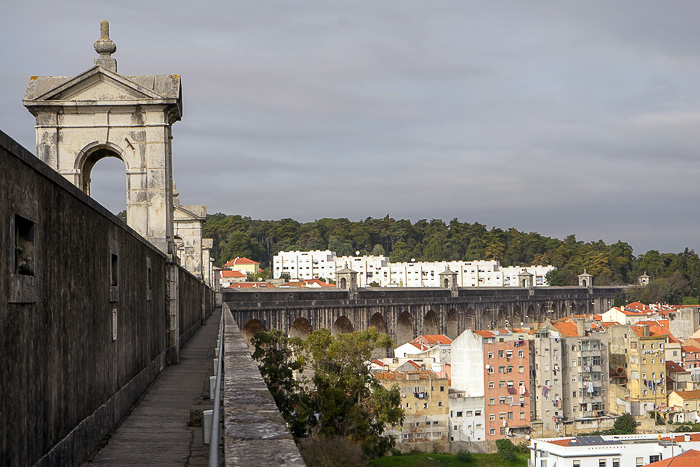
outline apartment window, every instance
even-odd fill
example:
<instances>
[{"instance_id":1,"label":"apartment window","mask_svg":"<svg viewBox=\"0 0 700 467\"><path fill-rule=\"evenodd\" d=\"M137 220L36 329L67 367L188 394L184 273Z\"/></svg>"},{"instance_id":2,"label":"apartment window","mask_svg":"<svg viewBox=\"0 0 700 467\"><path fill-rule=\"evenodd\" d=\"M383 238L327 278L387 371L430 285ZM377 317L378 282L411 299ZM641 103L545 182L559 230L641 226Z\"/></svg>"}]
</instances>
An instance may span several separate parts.
<instances>
[{"instance_id":1,"label":"apartment window","mask_svg":"<svg viewBox=\"0 0 700 467\"><path fill-rule=\"evenodd\" d=\"M637 457L635 462L635 466L638 467L640 467L644 465L644 462L643 457Z\"/></svg>"},{"instance_id":2,"label":"apartment window","mask_svg":"<svg viewBox=\"0 0 700 467\"><path fill-rule=\"evenodd\" d=\"M520 350L518 352L518 357L523 358L524 356L524 351Z\"/></svg>"},{"instance_id":3,"label":"apartment window","mask_svg":"<svg viewBox=\"0 0 700 467\"><path fill-rule=\"evenodd\" d=\"M520 419L523 420L525 419L525 412L520 412Z\"/></svg>"},{"instance_id":4,"label":"apartment window","mask_svg":"<svg viewBox=\"0 0 700 467\"><path fill-rule=\"evenodd\" d=\"M489 367L488 369L488 373L491 374L495 373L494 372L494 367Z\"/></svg>"},{"instance_id":5,"label":"apartment window","mask_svg":"<svg viewBox=\"0 0 700 467\"><path fill-rule=\"evenodd\" d=\"M495 405L495 398L490 398L489 401L489 405Z\"/></svg>"},{"instance_id":6,"label":"apartment window","mask_svg":"<svg viewBox=\"0 0 700 467\"><path fill-rule=\"evenodd\" d=\"M505 396L500 396L499 398L499 402L500 404L504 404L506 403L505 400Z\"/></svg>"},{"instance_id":7,"label":"apartment window","mask_svg":"<svg viewBox=\"0 0 700 467\"><path fill-rule=\"evenodd\" d=\"M524 373L524 366L522 365L520 365L518 369L519 373Z\"/></svg>"},{"instance_id":8,"label":"apartment window","mask_svg":"<svg viewBox=\"0 0 700 467\"><path fill-rule=\"evenodd\" d=\"M645 349L646 348L646 344L644 343L642 343L642 349Z\"/></svg>"},{"instance_id":9,"label":"apartment window","mask_svg":"<svg viewBox=\"0 0 700 467\"><path fill-rule=\"evenodd\" d=\"M508 412L507 414L507 418L508 420L512 420L513 418L513 412Z\"/></svg>"},{"instance_id":10,"label":"apartment window","mask_svg":"<svg viewBox=\"0 0 700 467\"><path fill-rule=\"evenodd\" d=\"M444 392L444 386L440 386L440 392Z\"/></svg>"},{"instance_id":11,"label":"apartment window","mask_svg":"<svg viewBox=\"0 0 700 467\"><path fill-rule=\"evenodd\" d=\"M423 408L427 409L428 407L428 403L424 403L423 406Z\"/></svg>"},{"instance_id":12,"label":"apartment window","mask_svg":"<svg viewBox=\"0 0 700 467\"><path fill-rule=\"evenodd\" d=\"M512 350L507 350L506 353L506 358L512 358Z\"/></svg>"},{"instance_id":13,"label":"apartment window","mask_svg":"<svg viewBox=\"0 0 700 467\"><path fill-rule=\"evenodd\" d=\"M499 358L503 358L504 354L504 351L502 350L498 350L498 356Z\"/></svg>"},{"instance_id":14,"label":"apartment window","mask_svg":"<svg viewBox=\"0 0 700 467\"><path fill-rule=\"evenodd\" d=\"M505 430L507 429L504 427L500 427L500 433L501 435L505 435L506 434Z\"/></svg>"},{"instance_id":15,"label":"apartment window","mask_svg":"<svg viewBox=\"0 0 700 467\"><path fill-rule=\"evenodd\" d=\"M650 455L649 460L650 463L657 462L661 460L661 456L659 455Z\"/></svg>"},{"instance_id":16,"label":"apartment window","mask_svg":"<svg viewBox=\"0 0 700 467\"><path fill-rule=\"evenodd\" d=\"M500 380L499 383L499 388L504 388L505 386L505 382L504 380Z\"/></svg>"},{"instance_id":17,"label":"apartment window","mask_svg":"<svg viewBox=\"0 0 700 467\"><path fill-rule=\"evenodd\" d=\"M472 411L466 411L466 412L465 416L470 417L472 417L473 414Z\"/></svg>"},{"instance_id":18,"label":"apartment window","mask_svg":"<svg viewBox=\"0 0 700 467\"><path fill-rule=\"evenodd\" d=\"M636 342L630 342L630 349L637 349L638 347L638 343Z\"/></svg>"},{"instance_id":19,"label":"apartment window","mask_svg":"<svg viewBox=\"0 0 700 467\"><path fill-rule=\"evenodd\" d=\"M616 458L612 459L612 467L620 467L620 460L619 458Z\"/></svg>"},{"instance_id":20,"label":"apartment window","mask_svg":"<svg viewBox=\"0 0 700 467\"><path fill-rule=\"evenodd\" d=\"M494 389L495 387L495 383L492 381L491 380L488 384L489 389Z\"/></svg>"},{"instance_id":21,"label":"apartment window","mask_svg":"<svg viewBox=\"0 0 700 467\"><path fill-rule=\"evenodd\" d=\"M606 464L606 459L600 459L599 462L599 467L606 467L607 463Z\"/></svg>"},{"instance_id":22,"label":"apartment window","mask_svg":"<svg viewBox=\"0 0 700 467\"><path fill-rule=\"evenodd\" d=\"M505 366L499 366L499 373L505 373Z\"/></svg>"},{"instance_id":23,"label":"apartment window","mask_svg":"<svg viewBox=\"0 0 700 467\"><path fill-rule=\"evenodd\" d=\"M495 430L493 427L489 432L491 436L495 436ZM639 465L641 465L640 463Z\"/></svg>"},{"instance_id":24,"label":"apartment window","mask_svg":"<svg viewBox=\"0 0 700 467\"><path fill-rule=\"evenodd\" d=\"M495 414L491 413L490 415L489 413L489 420L491 421L495 421Z\"/></svg>"},{"instance_id":25,"label":"apartment window","mask_svg":"<svg viewBox=\"0 0 700 467\"><path fill-rule=\"evenodd\" d=\"M442 401L438 401L438 407L442 407L443 406L443 402Z\"/></svg>"}]
</instances>

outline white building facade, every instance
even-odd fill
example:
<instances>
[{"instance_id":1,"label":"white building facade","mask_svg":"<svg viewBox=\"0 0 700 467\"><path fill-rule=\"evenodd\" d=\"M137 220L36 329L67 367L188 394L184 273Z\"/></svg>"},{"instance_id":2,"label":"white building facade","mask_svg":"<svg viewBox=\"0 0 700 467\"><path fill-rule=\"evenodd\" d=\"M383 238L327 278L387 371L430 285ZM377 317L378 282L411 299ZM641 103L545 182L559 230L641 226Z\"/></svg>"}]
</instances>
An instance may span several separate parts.
<instances>
[{"instance_id":1,"label":"white building facade","mask_svg":"<svg viewBox=\"0 0 700 467\"><path fill-rule=\"evenodd\" d=\"M530 445L531 454L529 467L638 467L679 455L691 449L696 450L700 448L700 434L696 433L673 435L673 439L664 435L652 434L591 436L587 437L536 439L532 439Z\"/></svg>"},{"instance_id":2,"label":"white building facade","mask_svg":"<svg viewBox=\"0 0 700 467\"><path fill-rule=\"evenodd\" d=\"M320 278L335 280L335 271L346 267L358 273L358 286L366 287L374 284L383 287L440 287L440 274L448 268L457 274L457 283L459 287L519 287L519 275L525 272L532 274L534 287L548 286L545 275L556 268L552 266L516 266L502 267L498 261L449 261L427 262L407 262L393 263L385 256L350 256L338 257L330 250L324 251L305 251L281 252L274 256L273 261L274 278L280 278L286 273L293 280Z\"/></svg>"}]
</instances>

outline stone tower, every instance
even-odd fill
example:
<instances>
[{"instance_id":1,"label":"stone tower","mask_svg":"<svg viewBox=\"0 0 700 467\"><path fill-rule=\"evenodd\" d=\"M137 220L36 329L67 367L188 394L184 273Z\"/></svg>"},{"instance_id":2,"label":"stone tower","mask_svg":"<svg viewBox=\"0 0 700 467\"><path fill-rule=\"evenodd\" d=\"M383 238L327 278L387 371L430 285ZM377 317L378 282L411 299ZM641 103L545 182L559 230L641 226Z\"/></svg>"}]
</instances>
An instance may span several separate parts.
<instances>
[{"instance_id":1,"label":"stone tower","mask_svg":"<svg viewBox=\"0 0 700 467\"><path fill-rule=\"evenodd\" d=\"M109 39L109 25L104 19L101 23L101 38L93 45L100 57L94 60L94 66L76 77L31 77L22 103L36 119L36 140L38 157L89 195L91 170L97 162L106 157L115 157L124 162L127 188L127 224L165 253L174 254L172 158L172 125L182 117L181 83L178 75L123 76L117 73L117 62L111 55L116 51L116 45Z\"/></svg>"}]
</instances>

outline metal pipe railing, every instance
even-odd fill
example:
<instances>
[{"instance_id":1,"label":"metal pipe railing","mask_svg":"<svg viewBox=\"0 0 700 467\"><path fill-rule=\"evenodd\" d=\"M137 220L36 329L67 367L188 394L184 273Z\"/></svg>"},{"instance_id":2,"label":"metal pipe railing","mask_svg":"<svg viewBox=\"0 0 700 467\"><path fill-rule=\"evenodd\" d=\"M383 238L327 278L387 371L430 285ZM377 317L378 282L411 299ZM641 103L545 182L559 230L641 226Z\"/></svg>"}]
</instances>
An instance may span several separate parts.
<instances>
[{"instance_id":1,"label":"metal pipe railing","mask_svg":"<svg viewBox=\"0 0 700 467\"><path fill-rule=\"evenodd\" d=\"M211 436L209 450L209 467L219 467L220 435L221 390L223 367L223 347L224 341L223 337L224 327L224 314L222 309L222 313L219 328L219 336L217 350L216 381L212 419Z\"/></svg>"}]
</instances>

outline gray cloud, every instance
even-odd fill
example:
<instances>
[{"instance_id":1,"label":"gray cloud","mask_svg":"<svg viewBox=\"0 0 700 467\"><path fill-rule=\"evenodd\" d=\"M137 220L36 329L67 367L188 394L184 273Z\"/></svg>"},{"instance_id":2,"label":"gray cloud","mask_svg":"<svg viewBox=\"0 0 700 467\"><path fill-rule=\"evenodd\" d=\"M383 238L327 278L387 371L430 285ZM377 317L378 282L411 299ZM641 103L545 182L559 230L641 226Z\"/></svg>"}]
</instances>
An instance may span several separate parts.
<instances>
[{"instance_id":1,"label":"gray cloud","mask_svg":"<svg viewBox=\"0 0 700 467\"><path fill-rule=\"evenodd\" d=\"M20 101L31 75L76 75L91 66L100 18L109 18L121 74L179 73L183 78L185 116L174 128L174 169L182 203L207 203L211 212L239 213L256 218L294 217L301 221L340 216L356 219L389 214L395 217L457 219L505 228L513 227L559 237L575 232L580 240L628 241L639 254L649 249L680 251L687 246L698 250L698 131L700 120L700 32L696 26L700 5L689 0L663 4L649 0L533 2L508 1L294 2L81 1L68 4L39 0L31 9L15 2L4 5L0 25L0 85L0 128L33 150L33 120ZM98 164L92 177L97 198L113 210L123 205L123 182L117 167Z\"/></svg>"}]
</instances>

